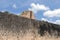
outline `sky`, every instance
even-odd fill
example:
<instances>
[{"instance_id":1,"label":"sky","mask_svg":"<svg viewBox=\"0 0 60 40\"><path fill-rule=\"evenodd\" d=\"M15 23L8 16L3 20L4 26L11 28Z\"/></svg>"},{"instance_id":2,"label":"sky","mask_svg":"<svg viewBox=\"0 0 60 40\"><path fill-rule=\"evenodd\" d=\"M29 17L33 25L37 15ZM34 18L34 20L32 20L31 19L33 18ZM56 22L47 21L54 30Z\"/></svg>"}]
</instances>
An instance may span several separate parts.
<instances>
[{"instance_id":1,"label":"sky","mask_svg":"<svg viewBox=\"0 0 60 40\"><path fill-rule=\"evenodd\" d=\"M0 11L5 12L3 11L7 11L13 14L19 15L20 14L24 11L28 10L32 10L33 11L36 18L36 20L41 20L50 22L55 24L59 24L60 26L60 0L0 0Z\"/></svg>"}]
</instances>

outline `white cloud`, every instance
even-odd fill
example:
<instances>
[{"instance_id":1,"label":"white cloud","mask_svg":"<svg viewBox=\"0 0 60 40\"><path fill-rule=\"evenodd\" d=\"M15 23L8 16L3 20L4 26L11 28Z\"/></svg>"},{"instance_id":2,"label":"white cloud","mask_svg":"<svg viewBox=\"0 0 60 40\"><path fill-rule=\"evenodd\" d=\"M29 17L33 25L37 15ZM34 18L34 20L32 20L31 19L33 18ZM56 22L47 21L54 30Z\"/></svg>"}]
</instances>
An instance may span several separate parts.
<instances>
[{"instance_id":1,"label":"white cloud","mask_svg":"<svg viewBox=\"0 0 60 40\"><path fill-rule=\"evenodd\" d=\"M49 8L47 6L38 4L32 3L31 6L32 7L27 10L32 10L35 14L37 11L44 10L49 10Z\"/></svg>"},{"instance_id":2,"label":"white cloud","mask_svg":"<svg viewBox=\"0 0 60 40\"><path fill-rule=\"evenodd\" d=\"M60 17L60 9L54 9L56 10L51 11L53 10L49 10L45 12L44 13L43 15L47 17Z\"/></svg>"},{"instance_id":3,"label":"white cloud","mask_svg":"<svg viewBox=\"0 0 60 40\"><path fill-rule=\"evenodd\" d=\"M60 25L60 20L57 20L53 21L47 21L51 23Z\"/></svg>"},{"instance_id":4,"label":"white cloud","mask_svg":"<svg viewBox=\"0 0 60 40\"><path fill-rule=\"evenodd\" d=\"M59 24L60 26L60 20L56 20L55 22L52 23Z\"/></svg>"},{"instance_id":5,"label":"white cloud","mask_svg":"<svg viewBox=\"0 0 60 40\"><path fill-rule=\"evenodd\" d=\"M41 20L45 21L49 21L45 18L41 18Z\"/></svg>"},{"instance_id":6,"label":"white cloud","mask_svg":"<svg viewBox=\"0 0 60 40\"><path fill-rule=\"evenodd\" d=\"M17 8L16 4L13 4L13 8L17 9L15 8Z\"/></svg>"},{"instance_id":7,"label":"white cloud","mask_svg":"<svg viewBox=\"0 0 60 40\"><path fill-rule=\"evenodd\" d=\"M4 12L6 11L2 11L0 12Z\"/></svg>"},{"instance_id":8,"label":"white cloud","mask_svg":"<svg viewBox=\"0 0 60 40\"><path fill-rule=\"evenodd\" d=\"M54 20L56 21L49 20L45 18L41 18L42 21L46 21L50 23L57 24L59 24L60 26L60 20Z\"/></svg>"}]
</instances>

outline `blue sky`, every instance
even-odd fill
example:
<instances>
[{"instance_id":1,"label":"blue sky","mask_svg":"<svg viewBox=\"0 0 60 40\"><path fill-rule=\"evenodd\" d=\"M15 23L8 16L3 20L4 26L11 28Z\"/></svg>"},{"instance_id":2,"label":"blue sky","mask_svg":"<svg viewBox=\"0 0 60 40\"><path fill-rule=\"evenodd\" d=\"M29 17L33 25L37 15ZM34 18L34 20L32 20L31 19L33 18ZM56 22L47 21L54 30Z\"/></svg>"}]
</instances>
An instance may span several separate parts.
<instances>
[{"instance_id":1,"label":"blue sky","mask_svg":"<svg viewBox=\"0 0 60 40\"><path fill-rule=\"evenodd\" d=\"M60 24L60 0L0 0L0 11L3 11L1 12L6 11L7 11L14 14L19 14L23 12L24 11L28 10L32 10L34 12L34 16L35 15L37 20L42 20L46 21L57 24Z\"/></svg>"}]
</instances>

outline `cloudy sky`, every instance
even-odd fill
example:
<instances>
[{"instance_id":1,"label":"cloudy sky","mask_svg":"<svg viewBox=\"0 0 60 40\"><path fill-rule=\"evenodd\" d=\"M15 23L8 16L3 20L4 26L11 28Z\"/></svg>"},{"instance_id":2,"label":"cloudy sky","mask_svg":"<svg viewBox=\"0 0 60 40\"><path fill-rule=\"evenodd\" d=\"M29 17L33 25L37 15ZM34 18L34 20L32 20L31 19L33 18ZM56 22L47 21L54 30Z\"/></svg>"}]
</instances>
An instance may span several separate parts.
<instances>
[{"instance_id":1,"label":"cloudy sky","mask_svg":"<svg viewBox=\"0 0 60 40\"><path fill-rule=\"evenodd\" d=\"M0 0L0 11L3 11L1 12L6 11L13 13L14 14L19 14L26 10L32 10L33 11L35 16L37 20L42 20L46 21L57 24L60 24L60 0Z\"/></svg>"}]
</instances>

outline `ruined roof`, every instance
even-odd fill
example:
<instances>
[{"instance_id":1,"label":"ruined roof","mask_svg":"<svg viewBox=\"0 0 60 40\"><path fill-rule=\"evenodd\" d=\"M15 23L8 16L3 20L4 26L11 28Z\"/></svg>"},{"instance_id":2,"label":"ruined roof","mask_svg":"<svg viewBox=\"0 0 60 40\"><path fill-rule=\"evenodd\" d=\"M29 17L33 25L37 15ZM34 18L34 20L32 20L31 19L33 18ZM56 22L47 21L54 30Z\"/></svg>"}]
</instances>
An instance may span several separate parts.
<instances>
[{"instance_id":1,"label":"ruined roof","mask_svg":"<svg viewBox=\"0 0 60 40\"><path fill-rule=\"evenodd\" d=\"M31 19L35 19L35 16L33 12L31 11L26 11L22 12L20 16Z\"/></svg>"}]
</instances>

